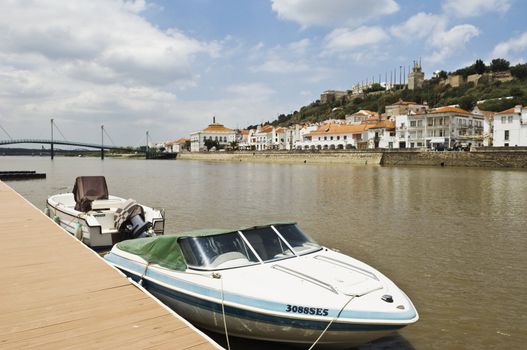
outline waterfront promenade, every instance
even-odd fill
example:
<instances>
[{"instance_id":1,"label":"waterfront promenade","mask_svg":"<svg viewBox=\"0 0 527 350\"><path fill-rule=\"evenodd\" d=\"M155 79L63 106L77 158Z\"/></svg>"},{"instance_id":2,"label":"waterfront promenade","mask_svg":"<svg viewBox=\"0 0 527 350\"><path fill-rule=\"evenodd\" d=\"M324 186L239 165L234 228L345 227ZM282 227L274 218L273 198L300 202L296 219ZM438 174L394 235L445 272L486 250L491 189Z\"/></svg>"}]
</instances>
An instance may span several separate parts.
<instances>
[{"instance_id":1,"label":"waterfront promenade","mask_svg":"<svg viewBox=\"0 0 527 350\"><path fill-rule=\"evenodd\" d=\"M0 279L3 284L0 290L0 349L39 349L184 349L201 350L222 348L131 282L119 272L107 264L96 254L63 230L32 205L0 180L0 245L3 251L0 257Z\"/></svg>"},{"instance_id":2,"label":"waterfront promenade","mask_svg":"<svg viewBox=\"0 0 527 350\"><path fill-rule=\"evenodd\" d=\"M331 151L249 151L223 152L187 152L178 154L177 159L183 160L246 162L275 163L289 164L300 163L317 163L322 164L333 163L363 165L408 166L442 166L492 168L527 168L527 148L488 148L470 152L456 151L445 151L441 152L410 149L401 150Z\"/></svg>"}]
</instances>

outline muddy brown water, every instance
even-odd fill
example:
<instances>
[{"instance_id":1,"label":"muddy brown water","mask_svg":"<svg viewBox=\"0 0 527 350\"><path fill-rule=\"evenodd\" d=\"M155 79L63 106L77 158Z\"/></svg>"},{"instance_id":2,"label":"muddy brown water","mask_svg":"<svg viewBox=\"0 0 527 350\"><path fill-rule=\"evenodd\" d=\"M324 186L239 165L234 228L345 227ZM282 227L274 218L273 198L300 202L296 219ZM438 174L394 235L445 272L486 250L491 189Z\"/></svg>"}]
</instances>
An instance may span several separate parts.
<instances>
[{"instance_id":1,"label":"muddy brown water","mask_svg":"<svg viewBox=\"0 0 527 350\"><path fill-rule=\"evenodd\" d=\"M123 197L131 197L146 205L165 208L167 220L166 233L210 227L230 228L279 221L297 221L301 227L321 244L338 249L379 269L408 294L420 314L419 322L374 343L362 345L360 349L521 349L527 342L527 171L451 168L355 166L347 165L227 163L191 161L157 161L58 157L53 160L41 157L0 157L0 170L35 170L47 173L47 179L7 183L38 207L43 208L47 195L71 191L76 175L106 175L110 193ZM231 339L232 349L289 349L284 346L270 343ZM225 344L222 336L212 335L219 342Z\"/></svg>"}]
</instances>

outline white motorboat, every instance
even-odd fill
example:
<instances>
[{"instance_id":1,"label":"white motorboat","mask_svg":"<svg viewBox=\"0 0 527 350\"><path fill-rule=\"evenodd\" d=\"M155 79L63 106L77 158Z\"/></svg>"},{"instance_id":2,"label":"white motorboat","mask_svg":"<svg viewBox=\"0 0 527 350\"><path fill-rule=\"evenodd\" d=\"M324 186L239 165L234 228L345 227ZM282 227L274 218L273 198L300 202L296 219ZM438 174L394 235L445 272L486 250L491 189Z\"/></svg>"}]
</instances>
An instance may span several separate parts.
<instances>
[{"instance_id":1,"label":"white motorboat","mask_svg":"<svg viewBox=\"0 0 527 350\"><path fill-rule=\"evenodd\" d=\"M163 237L147 238L120 242L105 256L106 260L140 283L155 296L182 316L197 325L209 330L234 336L269 341L309 345L314 343L331 347L350 347L373 340L417 321L418 313L409 298L386 276L361 261L318 245L293 223L282 223L235 230L204 230Z\"/></svg>"},{"instance_id":2,"label":"white motorboat","mask_svg":"<svg viewBox=\"0 0 527 350\"><path fill-rule=\"evenodd\" d=\"M105 178L101 176L83 176L76 179L72 193L65 193L50 196L47 200L45 212L62 227L87 245L96 250L110 249L114 244L126 239L162 235L164 231L164 214L160 211L137 203L131 199L126 200L109 194Z\"/></svg>"}]
</instances>

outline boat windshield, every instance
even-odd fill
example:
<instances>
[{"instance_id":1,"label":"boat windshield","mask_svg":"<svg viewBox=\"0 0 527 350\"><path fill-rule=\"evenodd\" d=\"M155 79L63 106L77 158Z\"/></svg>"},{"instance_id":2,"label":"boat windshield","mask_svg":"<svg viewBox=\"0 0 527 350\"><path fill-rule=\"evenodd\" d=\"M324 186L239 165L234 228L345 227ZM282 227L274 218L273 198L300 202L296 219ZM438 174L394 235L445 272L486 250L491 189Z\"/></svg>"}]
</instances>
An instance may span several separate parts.
<instances>
[{"instance_id":1,"label":"boat windshield","mask_svg":"<svg viewBox=\"0 0 527 350\"><path fill-rule=\"evenodd\" d=\"M210 270L245 266L260 262L256 256L244 241L237 231L218 235L191 237L184 237L179 239L179 243L187 264L194 268Z\"/></svg>"},{"instance_id":2,"label":"boat windshield","mask_svg":"<svg viewBox=\"0 0 527 350\"><path fill-rule=\"evenodd\" d=\"M278 224L276 225L257 227L240 231L208 236L188 237L179 238L179 244L189 267L206 270L222 269L246 266L261 262L273 261L309 253L322 248L294 224Z\"/></svg>"},{"instance_id":3,"label":"boat windshield","mask_svg":"<svg viewBox=\"0 0 527 350\"><path fill-rule=\"evenodd\" d=\"M312 252L321 249L321 246L316 243L312 238L307 235L295 224L278 224L274 226L275 228L289 244L298 255L300 255Z\"/></svg>"}]
</instances>

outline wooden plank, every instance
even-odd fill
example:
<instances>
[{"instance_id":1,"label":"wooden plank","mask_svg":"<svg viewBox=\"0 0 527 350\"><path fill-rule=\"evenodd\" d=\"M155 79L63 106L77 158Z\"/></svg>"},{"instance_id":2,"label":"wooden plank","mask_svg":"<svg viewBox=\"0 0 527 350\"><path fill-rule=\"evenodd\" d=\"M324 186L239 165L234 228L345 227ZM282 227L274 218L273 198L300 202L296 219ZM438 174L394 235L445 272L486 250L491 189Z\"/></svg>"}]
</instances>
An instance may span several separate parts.
<instances>
[{"instance_id":1,"label":"wooden plank","mask_svg":"<svg viewBox=\"0 0 527 350\"><path fill-rule=\"evenodd\" d=\"M0 182L0 218L1 226L0 245L4 249L0 259L0 279L3 284L0 290L0 349L98 349L103 348L122 349L221 349L221 347L151 297L69 234L2 182Z\"/></svg>"}]
</instances>

